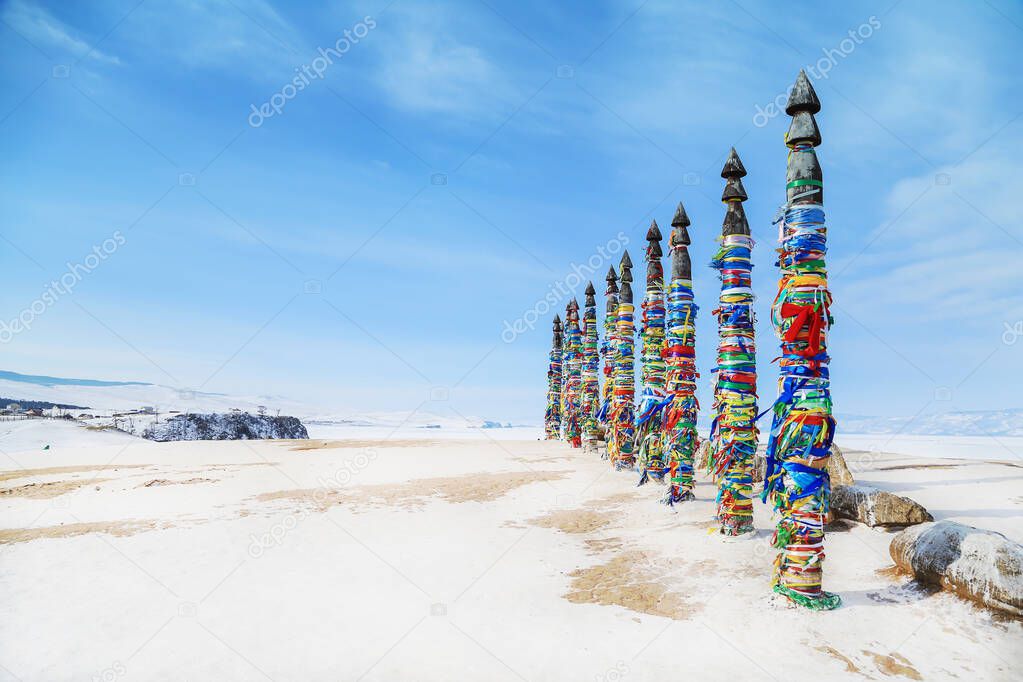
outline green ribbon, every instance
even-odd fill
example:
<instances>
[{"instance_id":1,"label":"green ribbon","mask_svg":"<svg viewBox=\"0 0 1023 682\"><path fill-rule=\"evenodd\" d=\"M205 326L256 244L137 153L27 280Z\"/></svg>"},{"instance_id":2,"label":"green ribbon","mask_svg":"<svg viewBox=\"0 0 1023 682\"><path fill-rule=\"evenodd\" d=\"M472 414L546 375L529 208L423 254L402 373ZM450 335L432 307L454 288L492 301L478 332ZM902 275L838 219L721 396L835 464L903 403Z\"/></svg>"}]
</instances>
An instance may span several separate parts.
<instances>
[{"instance_id":1,"label":"green ribbon","mask_svg":"<svg viewBox=\"0 0 1023 682\"><path fill-rule=\"evenodd\" d=\"M801 179L790 182L785 186L788 188L793 188L797 187L810 185L811 186L823 187L823 182L819 180L811 179Z\"/></svg>"}]
</instances>

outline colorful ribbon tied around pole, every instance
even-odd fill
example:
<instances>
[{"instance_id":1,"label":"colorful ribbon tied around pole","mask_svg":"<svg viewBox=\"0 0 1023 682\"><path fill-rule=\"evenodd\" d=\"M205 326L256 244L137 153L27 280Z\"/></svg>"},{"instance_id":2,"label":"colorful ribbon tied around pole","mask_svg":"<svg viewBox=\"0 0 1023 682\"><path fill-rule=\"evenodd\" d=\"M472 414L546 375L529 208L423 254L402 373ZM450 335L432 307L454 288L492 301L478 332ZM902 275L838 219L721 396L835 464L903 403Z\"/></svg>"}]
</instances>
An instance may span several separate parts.
<instances>
[{"instance_id":1,"label":"colorful ribbon tied around pole","mask_svg":"<svg viewBox=\"0 0 1023 682\"><path fill-rule=\"evenodd\" d=\"M720 532L731 537L753 531L752 493L754 460L759 434L756 424L757 410L754 294L751 285L751 266L752 237L741 234L726 234L721 237L721 246L710 265L719 271L721 280L719 307L714 312L718 320L719 337L713 410L715 415L710 437L711 448L710 461L712 475L719 484L717 501Z\"/></svg>"},{"instance_id":2,"label":"colorful ribbon tied around pole","mask_svg":"<svg viewBox=\"0 0 1023 682\"><path fill-rule=\"evenodd\" d=\"M595 292L591 282L586 291L582 356L582 427L583 437L589 442L597 441L598 436L598 423L597 416L600 406L598 333L594 298Z\"/></svg>"},{"instance_id":3,"label":"colorful ribbon tied around pole","mask_svg":"<svg viewBox=\"0 0 1023 682\"><path fill-rule=\"evenodd\" d=\"M634 444L634 407L635 387L634 364L634 307L632 303L619 302L617 314L613 375L613 398L609 414L610 436L608 443L608 451L611 462L616 470L629 469L633 468L635 463Z\"/></svg>"},{"instance_id":4,"label":"colorful ribbon tied around pole","mask_svg":"<svg viewBox=\"0 0 1023 682\"><path fill-rule=\"evenodd\" d=\"M778 294L772 308L772 322L781 340L779 396L774 406L763 498L771 498L780 517L773 542L781 550L775 562L774 589L794 602L813 609L830 609L840 605L840 597L822 590L822 566L824 559L824 524L828 509L830 486L827 465L835 429L830 391L826 337L832 322L825 264L826 236L823 206L816 204L789 205L781 220L779 262L782 273ZM800 145L791 153L815 153L812 146Z\"/></svg>"},{"instance_id":5,"label":"colorful ribbon tied around pole","mask_svg":"<svg viewBox=\"0 0 1023 682\"><path fill-rule=\"evenodd\" d=\"M665 472L663 460L662 415L665 404L665 378L666 364L663 356L665 344L665 320L664 275L662 264L661 234L656 223L652 222L646 237L648 244L646 252L647 278L642 320L642 371L643 389L639 402L636 429L639 446L638 460L641 473L638 485L642 485L652 478L662 482Z\"/></svg>"},{"instance_id":6,"label":"colorful ribbon tied around pole","mask_svg":"<svg viewBox=\"0 0 1023 682\"><path fill-rule=\"evenodd\" d=\"M673 279L670 284L667 302L667 338L664 353L666 361L666 383L667 401L662 418L669 487L663 502L669 505L693 499L695 453L698 445L696 427L699 407L695 393L698 376L695 359L695 325L698 307L694 302L692 279Z\"/></svg>"},{"instance_id":7,"label":"colorful ribbon tied around pole","mask_svg":"<svg viewBox=\"0 0 1023 682\"><path fill-rule=\"evenodd\" d=\"M582 377L582 338L579 326L578 311L578 303L573 299L567 310L564 362L566 376L565 380L564 431L564 438L573 447L581 447L581 399Z\"/></svg>"},{"instance_id":8,"label":"colorful ribbon tied around pole","mask_svg":"<svg viewBox=\"0 0 1023 682\"><path fill-rule=\"evenodd\" d=\"M608 422L608 415L613 398L613 390L614 386L613 379L614 355L615 349L614 345L616 322L616 314L605 314L604 323L605 335L600 344L600 353L604 360L603 374L604 382L601 389L602 397L601 403L598 413L598 421L606 426ZM617 303L614 308L617 309Z\"/></svg>"},{"instance_id":9,"label":"colorful ribbon tied around pole","mask_svg":"<svg viewBox=\"0 0 1023 682\"><path fill-rule=\"evenodd\" d=\"M550 353L548 376L547 406L545 416L545 437L549 440L560 438L561 420L561 408L560 399L562 376L562 353L560 348L553 348Z\"/></svg>"}]
</instances>

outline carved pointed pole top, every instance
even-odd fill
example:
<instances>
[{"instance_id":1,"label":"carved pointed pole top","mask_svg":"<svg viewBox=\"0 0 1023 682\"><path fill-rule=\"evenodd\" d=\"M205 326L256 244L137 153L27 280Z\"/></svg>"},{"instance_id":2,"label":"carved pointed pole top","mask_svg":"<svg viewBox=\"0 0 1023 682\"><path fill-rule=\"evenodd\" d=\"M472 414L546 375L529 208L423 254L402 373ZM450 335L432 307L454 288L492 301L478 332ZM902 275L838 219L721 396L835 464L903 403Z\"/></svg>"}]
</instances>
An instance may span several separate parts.
<instances>
[{"instance_id":1,"label":"carved pointed pole top","mask_svg":"<svg viewBox=\"0 0 1023 682\"><path fill-rule=\"evenodd\" d=\"M585 304L587 317L592 313L592 309L595 305L595 289L591 280L588 284L585 290Z\"/></svg>"},{"instance_id":2,"label":"carved pointed pole top","mask_svg":"<svg viewBox=\"0 0 1023 682\"><path fill-rule=\"evenodd\" d=\"M648 244L646 252L646 260L650 262L663 256L660 243L662 236L655 220L653 221L647 233L646 238Z\"/></svg>"},{"instance_id":3,"label":"carved pointed pole top","mask_svg":"<svg viewBox=\"0 0 1023 682\"><path fill-rule=\"evenodd\" d=\"M563 338L562 331L562 324L559 316L555 315L553 322L553 347L557 350L562 348L562 342Z\"/></svg>"},{"instance_id":4,"label":"carved pointed pole top","mask_svg":"<svg viewBox=\"0 0 1023 682\"><path fill-rule=\"evenodd\" d=\"M663 254L660 241L662 236L655 220L651 224L646 236L648 243L646 251L647 275L646 281L647 285L647 290L655 289L663 287L663 268L661 261Z\"/></svg>"},{"instance_id":5,"label":"carved pointed pole top","mask_svg":"<svg viewBox=\"0 0 1023 682\"><path fill-rule=\"evenodd\" d=\"M692 279L692 266L687 246L692 242L687 228L691 224L681 200L676 209L672 222L673 229L669 240L669 244L672 260L671 280L681 279L686 280Z\"/></svg>"},{"instance_id":6,"label":"carved pointed pole top","mask_svg":"<svg viewBox=\"0 0 1023 682\"><path fill-rule=\"evenodd\" d=\"M733 146L721 172L721 176L727 181L722 194L722 199L727 208L722 227L722 235L750 235L750 230L742 203L748 199L747 195L741 180L747 173L734 147Z\"/></svg>"},{"instance_id":7,"label":"carved pointed pole top","mask_svg":"<svg viewBox=\"0 0 1023 682\"><path fill-rule=\"evenodd\" d=\"M791 91L785 109L786 113L793 117L786 138L786 144L791 147L801 144L808 144L814 147L821 145L821 136L814 117L821 109L821 104L805 71L801 70Z\"/></svg>"},{"instance_id":8,"label":"carved pointed pole top","mask_svg":"<svg viewBox=\"0 0 1023 682\"><path fill-rule=\"evenodd\" d=\"M606 298L606 302L605 311L607 315L614 315L617 309L618 297L617 275L613 265L609 269L606 277L607 287L605 292Z\"/></svg>"},{"instance_id":9,"label":"carved pointed pole top","mask_svg":"<svg viewBox=\"0 0 1023 682\"><path fill-rule=\"evenodd\" d=\"M742 163L737 153L736 149L732 147L721 172L721 178L737 177L741 178L746 176L747 172Z\"/></svg>"},{"instance_id":10,"label":"carved pointed pole top","mask_svg":"<svg viewBox=\"0 0 1023 682\"><path fill-rule=\"evenodd\" d=\"M793 86L790 92L785 111L788 115L792 116L798 111L806 111L812 114L820 113L821 107L819 99L810 81L805 72L805 70L801 69Z\"/></svg>"},{"instance_id":11,"label":"carved pointed pole top","mask_svg":"<svg viewBox=\"0 0 1023 682\"><path fill-rule=\"evenodd\" d=\"M632 266L632 262L627 250L623 252L623 254L620 265L621 276L620 277L622 283L619 296L619 303L633 304L633 294L631 284L633 278L631 270Z\"/></svg>"},{"instance_id":12,"label":"carved pointed pole top","mask_svg":"<svg viewBox=\"0 0 1023 682\"><path fill-rule=\"evenodd\" d=\"M682 202L680 201L677 207L671 223L672 227L688 227L691 223L685 210Z\"/></svg>"},{"instance_id":13,"label":"carved pointed pole top","mask_svg":"<svg viewBox=\"0 0 1023 682\"><path fill-rule=\"evenodd\" d=\"M786 196L788 204L823 204L823 189L822 172L814 148L822 143L821 135L814 115L821 110L821 103L805 71L801 70L791 90L785 110L792 118L785 140L786 144L792 151L789 156L787 174Z\"/></svg>"}]
</instances>

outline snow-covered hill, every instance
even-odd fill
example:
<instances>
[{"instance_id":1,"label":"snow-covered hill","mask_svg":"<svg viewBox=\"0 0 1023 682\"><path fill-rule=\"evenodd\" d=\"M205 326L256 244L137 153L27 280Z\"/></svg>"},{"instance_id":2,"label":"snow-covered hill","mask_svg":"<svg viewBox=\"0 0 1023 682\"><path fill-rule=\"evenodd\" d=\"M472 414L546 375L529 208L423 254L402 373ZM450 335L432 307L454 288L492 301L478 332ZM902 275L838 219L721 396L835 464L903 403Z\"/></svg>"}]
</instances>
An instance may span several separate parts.
<instances>
[{"instance_id":1,"label":"snow-covered hill","mask_svg":"<svg viewBox=\"0 0 1023 682\"><path fill-rule=\"evenodd\" d=\"M191 390L141 382L103 381L20 374L8 371L0 371L0 394L17 399L43 400L52 402L86 406L89 413L100 414L137 410L143 407L151 407L160 412L226 412L232 409L255 412L262 406L271 412L291 413L301 406L297 403L278 396L236 396Z\"/></svg>"},{"instance_id":2,"label":"snow-covered hill","mask_svg":"<svg viewBox=\"0 0 1023 682\"><path fill-rule=\"evenodd\" d=\"M142 382L93 380L22 374L0 370L0 395L17 400L37 400L85 406L85 409L68 411L71 415L87 414L95 416L88 422L94 426L113 426L140 436L150 425L178 414L218 413L227 414L235 410L252 414L287 415L298 417L307 427L312 438L338 438L353 435L372 437L488 438L493 439L535 439L541 430L534 426L514 427L510 424L457 413L443 401L437 401L425 409L409 411L353 413L332 406L314 405L275 395L241 396L189 390Z\"/></svg>"},{"instance_id":3,"label":"snow-covered hill","mask_svg":"<svg viewBox=\"0 0 1023 682\"><path fill-rule=\"evenodd\" d=\"M839 420L840 432L851 433L869 433L921 435L970 436L1023 436L1023 408L985 411L952 411L915 417L879 417L852 415L841 416Z\"/></svg>"},{"instance_id":4,"label":"snow-covered hill","mask_svg":"<svg viewBox=\"0 0 1023 682\"><path fill-rule=\"evenodd\" d=\"M242 412L232 412L225 414L180 414L158 423L154 423L145 429L142 435L148 440L161 441L200 440L250 440L273 439L308 439L308 431L298 418L286 416L254 415Z\"/></svg>"}]
</instances>

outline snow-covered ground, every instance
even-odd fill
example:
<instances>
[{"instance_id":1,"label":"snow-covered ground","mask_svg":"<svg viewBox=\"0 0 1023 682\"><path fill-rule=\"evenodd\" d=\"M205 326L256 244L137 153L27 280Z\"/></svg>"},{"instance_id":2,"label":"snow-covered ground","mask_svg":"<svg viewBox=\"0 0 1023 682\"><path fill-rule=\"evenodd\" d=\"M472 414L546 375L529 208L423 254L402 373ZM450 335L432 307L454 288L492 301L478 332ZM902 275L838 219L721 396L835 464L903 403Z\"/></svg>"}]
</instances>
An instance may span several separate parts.
<instances>
[{"instance_id":1,"label":"snow-covered ground","mask_svg":"<svg viewBox=\"0 0 1023 682\"><path fill-rule=\"evenodd\" d=\"M1016 461L1023 463L1023 437L999 436L900 435L876 434L842 434L837 437L837 442L846 447L869 451L901 454L912 456L989 460L994 459Z\"/></svg>"},{"instance_id":2,"label":"snow-covered ground","mask_svg":"<svg viewBox=\"0 0 1023 682\"><path fill-rule=\"evenodd\" d=\"M923 592L888 571L890 533L858 526L828 535L826 584L845 599L840 610L817 614L787 606L769 594L771 511L756 504L756 538L728 543L712 532L714 486L701 479L696 501L673 511L658 504L659 486L636 488L633 474L614 473L597 457L552 441L487 439L505 429L472 430L473 440L440 440L427 430L397 428L387 438L354 426L338 441L149 442L52 421L2 423L0 507L0 679L41 680L397 680L491 680L840 679L1018 679L1023 660L1023 628L948 594ZM914 497L935 515L989 528L1023 542L1023 463L1008 456L958 461L857 451L844 442L848 460L859 480Z\"/></svg>"}]
</instances>

